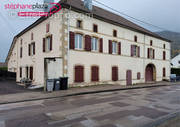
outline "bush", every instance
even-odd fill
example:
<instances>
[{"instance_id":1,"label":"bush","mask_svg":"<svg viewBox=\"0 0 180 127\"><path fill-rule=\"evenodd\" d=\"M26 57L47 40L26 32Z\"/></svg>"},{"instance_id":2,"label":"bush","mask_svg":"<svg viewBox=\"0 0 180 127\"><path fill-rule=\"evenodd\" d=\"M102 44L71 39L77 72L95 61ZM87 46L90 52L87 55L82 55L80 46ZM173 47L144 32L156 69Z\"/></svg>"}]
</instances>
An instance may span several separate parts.
<instances>
[{"instance_id":1,"label":"bush","mask_svg":"<svg viewBox=\"0 0 180 127\"><path fill-rule=\"evenodd\" d=\"M180 68L172 68L171 70L171 74L177 74L175 75L180 76Z\"/></svg>"},{"instance_id":2,"label":"bush","mask_svg":"<svg viewBox=\"0 0 180 127\"><path fill-rule=\"evenodd\" d=\"M0 67L0 70L4 71L8 71L8 68L6 67Z\"/></svg>"}]
</instances>

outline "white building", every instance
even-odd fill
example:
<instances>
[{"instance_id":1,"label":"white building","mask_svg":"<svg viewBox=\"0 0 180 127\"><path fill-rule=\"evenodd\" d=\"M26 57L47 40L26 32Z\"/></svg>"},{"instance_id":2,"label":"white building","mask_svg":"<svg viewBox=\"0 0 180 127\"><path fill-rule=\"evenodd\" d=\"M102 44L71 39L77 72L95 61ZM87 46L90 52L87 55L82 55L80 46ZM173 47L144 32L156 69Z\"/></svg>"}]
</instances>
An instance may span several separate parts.
<instances>
[{"instance_id":1,"label":"white building","mask_svg":"<svg viewBox=\"0 0 180 127\"><path fill-rule=\"evenodd\" d=\"M69 85L70 87L82 85L88 85L114 83L122 85L128 85L156 81L161 81L164 79L169 79L170 73L170 41L159 36L127 20L120 16L98 7L94 6L91 12L85 8L81 0L61 0L62 11L56 13L56 18L53 16L47 18L43 16L16 36L14 38L6 60L8 63L8 70L17 72L17 83L23 78L30 78L33 82L33 84L40 85L44 85L46 80L52 78L65 77L69 77ZM90 14L91 17L87 16Z\"/></svg>"},{"instance_id":2,"label":"white building","mask_svg":"<svg viewBox=\"0 0 180 127\"><path fill-rule=\"evenodd\" d=\"M178 55L171 60L172 69L173 68L180 68L180 54Z\"/></svg>"}]
</instances>

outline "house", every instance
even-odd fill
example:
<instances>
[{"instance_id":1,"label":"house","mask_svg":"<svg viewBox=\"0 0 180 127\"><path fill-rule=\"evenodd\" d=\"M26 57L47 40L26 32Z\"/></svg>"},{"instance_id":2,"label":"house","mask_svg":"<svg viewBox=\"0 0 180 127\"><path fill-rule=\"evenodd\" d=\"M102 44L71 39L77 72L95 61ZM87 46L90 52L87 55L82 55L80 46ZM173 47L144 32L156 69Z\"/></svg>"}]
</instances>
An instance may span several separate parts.
<instances>
[{"instance_id":1,"label":"house","mask_svg":"<svg viewBox=\"0 0 180 127\"><path fill-rule=\"evenodd\" d=\"M9 71L15 71L17 75L16 81L18 82L23 78L28 78L32 80L33 84L40 85L46 84L46 80L49 79L63 77L68 77L69 87L99 84L107 84L105 83L113 84L130 85L138 83L161 81L165 79L169 80L170 72L170 50L171 41L161 37L133 23L118 15L93 5L92 12L83 6L83 1L79 0L61 0L60 3L62 7L61 11L49 17L42 17L21 32L16 36L14 38L6 60L8 63L8 67Z\"/></svg>"},{"instance_id":2,"label":"house","mask_svg":"<svg viewBox=\"0 0 180 127\"><path fill-rule=\"evenodd\" d=\"M171 60L172 69L173 68L180 68L180 54L178 55Z\"/></svg>"},{"instance_id":3,"label":"house","mask_svg":"<svg viewBox=\"0 0 180 127\"><path fill-rule=\"evenodd\" d=\"M0 67L7 67L6 63L2 62L0 62Z\"/></svg>"}]
</instances>

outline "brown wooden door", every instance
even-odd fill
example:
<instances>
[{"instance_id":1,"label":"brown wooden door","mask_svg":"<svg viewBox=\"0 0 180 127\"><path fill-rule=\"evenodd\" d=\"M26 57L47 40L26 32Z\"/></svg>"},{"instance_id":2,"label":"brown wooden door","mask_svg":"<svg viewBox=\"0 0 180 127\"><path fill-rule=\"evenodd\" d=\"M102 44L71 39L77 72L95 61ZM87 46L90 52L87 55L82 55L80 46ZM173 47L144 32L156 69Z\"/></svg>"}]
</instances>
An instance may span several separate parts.
<instances>
[{"instance_id":1,"label":"brown wooden door","mask_svg":"<svg viewBox=\"0 0 180 127\"><path fill-rule=\"evenodd\" d=\"M132 71L130 70L129 69L126 73L126 79L127 85L132 85Z\"/></svg>"},{"instance_id":2,"label":"brown wooden door","mask_svg":"<svg viewBox=\"0 0 180 127\"><path fill-rule=\"evenodd\" d=\"M118 67L112 67L112 81L118 81Z\"/></svg>"},{"instance_id":3,"label":"brown wooden door","mask_svg":"<svg viewBox=\"0 0 180 127\"><path fill-rule=\"evenodd\" d=\"M75 82L78 83L84 82L84 67L82 66L75 66Z\"/></svg>"},{"instance_id":4,"label":"brown wooden door","mask_svg":"<svg viewBox=\"0 0 180 127\"><path fill-rule=\"evenodd\" d=\"M30 67L30 79L33 80L33 67Z\"/></svg>"},{"instance_id":5,"label":"brown wooden door","mask_svg":"<svg viewBox=\"0 0 180 127\"><path fill-rule=\"evenodd\" d=\"M91 69L91 81L99 81L99 70L98 66L92 66Z\"/></svg>"},{"instance_id":6,"label":"brown wooden door","mask_svg":"<svg viewBox=\"0 0 180 127\"><path fill-rule=\"evenodd\" d=\"M154 81L153 80L153 67L151 66L147 66L146 71L146 82Z\"/></svg>"}]
</instances>

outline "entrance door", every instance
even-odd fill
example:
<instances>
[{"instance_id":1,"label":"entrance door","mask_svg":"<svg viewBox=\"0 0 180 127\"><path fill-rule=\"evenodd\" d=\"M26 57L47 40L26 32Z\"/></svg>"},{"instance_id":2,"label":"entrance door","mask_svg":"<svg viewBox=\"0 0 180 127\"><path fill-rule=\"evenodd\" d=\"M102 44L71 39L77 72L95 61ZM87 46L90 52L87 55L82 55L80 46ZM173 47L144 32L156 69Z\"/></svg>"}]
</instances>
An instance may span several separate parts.
<instances>
[{"instance_id":1,"label":"entrance door","mask_svg":"<svg viewBox=\"0 0 180 127\"><path fill-rule=\"evenodd\" d=\"M33 67L30 67L30 79L33 80Z\"/></svg>"},{"instance_id":2,"label":"entrance door","mask_svg":"<svg viewBox=\"0 0 180 127\"><path fill-rule=\"evenodd\" d=\"M146 82L152 82L153 80L153 66L149 65L146 67Z\"/></svg>"},{"instance_id":3,"label":"entrance door","mask_svg":"<svg viewBox=\"0 0 180 127\"><path fill-rule=\"evenodd\" d=\"M127 85L132 85L132 71L130 70L129 69L126 73L126 79Z\"/></svg>"}]
</instances>

